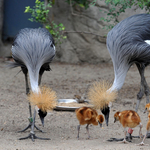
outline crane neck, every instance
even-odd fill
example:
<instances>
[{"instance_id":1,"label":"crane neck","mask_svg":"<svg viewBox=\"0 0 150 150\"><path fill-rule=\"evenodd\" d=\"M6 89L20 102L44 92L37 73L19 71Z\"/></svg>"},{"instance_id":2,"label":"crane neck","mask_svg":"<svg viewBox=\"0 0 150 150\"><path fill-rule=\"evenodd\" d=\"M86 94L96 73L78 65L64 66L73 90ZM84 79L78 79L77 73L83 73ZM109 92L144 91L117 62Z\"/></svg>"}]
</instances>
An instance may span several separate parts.
<instances>
[{"instance_id":1,"label":"crane neck","mask_svg":"<svg viewBox=\"0 0 150 150\"><path fill-rule=\"evenodd\" d=\"M128 69L127 67L126 69L122 69L119 73L119 71L115 71L115 78L113 84L109 90L107 91L111 91L110 92L115 90L118 91L121 89L124 83L125 79Z\"/></svg>"},{"instance_id":2,"label":"crane neck","mask_svg":"<svg viewBox=\"0 0 150 150\"><path fill-rule=\"evenodd\" d=\"M30 83L31 86L31 90L36 93L39 93L40 91L38 84L39 72L39 70L34 70L36 71L29 69L28 68L29 73Z\"/></svg>"}]
</instances>

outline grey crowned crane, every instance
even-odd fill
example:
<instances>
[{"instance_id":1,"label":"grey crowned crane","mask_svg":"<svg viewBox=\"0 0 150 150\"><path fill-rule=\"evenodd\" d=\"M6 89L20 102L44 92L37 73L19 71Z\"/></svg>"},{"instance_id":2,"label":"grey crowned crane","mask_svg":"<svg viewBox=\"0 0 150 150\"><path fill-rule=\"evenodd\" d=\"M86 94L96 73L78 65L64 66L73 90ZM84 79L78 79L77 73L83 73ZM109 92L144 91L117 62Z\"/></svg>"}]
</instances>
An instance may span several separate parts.
<instances>
[{"instance_id":1,"label":"grey crowned crane","mask_svg":"<svg viewBox=\"0 0 150 150\"><path fill-rule=\"evenodd\" d=\"M150 91L144 75L145 68L150 64L150 15L148 14L138 14L132 16L125 19L119 23L110 31L109 32L107 36L107 47L111 57L113 63L114 69L115 78L112 86L109 90L109 91L120 90L124 83L126 75L130 67L134 64L137 66L139 73L141 77L141 81L140 90L137 95L137 101L135 110L138 111L138 108L141 100L144 94L146 95L146 103L149 103L149 97ZM107 115L107 118L109 118L109 108L106 108L102 111L106 112L103 114Z\"/></svg>"},{"instance_id":2,"label":"grey crowned crane","mask_svg":"<svg viewBox=\"0 0 150 150\"><path fill-rule=\"evenodd\" d=\"M49 65L55 55L55 46L53 38L51 34L46 29L42 28L38 28L34 29L30 28L27 28L20 30L15 39L11 50L12 52L12 57L16 61L12 63L10 67L21 67L21 69L25 76L26 88L26 92L27 96L30 93L28 79L28 74L29 74L31 90L36 93L40 92L40 90L39 86L41 82L42 74L43 76L44 71L50 71L50 67ZM23 130L19 132L22 132L26 130L31 127L31 130L30 135L24 138L19 138L22 139L30 138L34 141L35 138L39 137L35 136L34 131L34 127L39 130L43 131L36 127L35 122L35 111L34 114L34 118L32 118L32 114L30 102L29 103L30 122L29 125ZM38 109L38 113L40 118L43 125L44 127L44 118L47 114L47 112L43 112L42 110ZM39 138L40 139L45 139L43 138Z\"/></svg>"}]
</instances>

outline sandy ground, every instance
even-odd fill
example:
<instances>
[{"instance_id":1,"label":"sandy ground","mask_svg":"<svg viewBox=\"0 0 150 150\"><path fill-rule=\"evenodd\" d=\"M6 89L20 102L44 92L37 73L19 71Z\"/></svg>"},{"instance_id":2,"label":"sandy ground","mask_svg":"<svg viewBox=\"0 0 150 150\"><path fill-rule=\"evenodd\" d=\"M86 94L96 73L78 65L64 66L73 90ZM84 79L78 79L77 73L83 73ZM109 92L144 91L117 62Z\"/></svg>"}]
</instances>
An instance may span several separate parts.
<instances>
[{"instance_id":1,"label":"sandy ground","mask_svg":"<svg viewBox=\"0 0 150 150\"><path fill-rule=\"evenodd\" d=\"M74 112L58 111L54 111L48 114L45 120L45 126L42 128L41 123L38 117L36 119L36 125L47 133L42 133L36 130L35 131L36 136L42 137L46 137L51 138L51 140L45 141L36 139L33 143L31 139L23 140L18 140L18 138L24 137L31 133L29 129L22 133L15 133L18 131L25 128L28 124L29 111L28 110L28 101L26 100L25 87L24 76L21 71L21 73L17 74L20 70L20 68L17 68L10 70L4 67L5 63L1 61L0 64L0 131L0 149L3 150L48 150L84 150L82 149L91 150L127 150L150 149L149 146L140 147L135 145L141 141L140 139L133 139L132 143L126 144L119 144L115 142L106 141L112 137L121 138L124 136L123 129L119 122L113 124L113 117L114 113L118 110L134 109L135 105L137 92L139 91L140 77L138 72L135 66L131 67L128 73L126 78L125 83L119 93L118 99L114 103L111 111L110 116L109 126L107 127L104 121L103 129L98 126L91 125L89 129L90 131L91 139L88 140L86 131L85 126L81 126L80 137L77 141L77 130L78 120L77 120ZM112 82L114 78L113 68L112 64L104 64L106 63L95 65L84 64L80 65L73 65L57 63L52 63L51 65L52 71L44 73L42 81L42 85L46 85L50 87L56 91L59 99L66 98L73 98L75 94L82 95L86 94L87 87L95 81L99 81L100 79L104 79L108 80ZM141 118L143 125L143 135L146 131L147 114L143 114L144 106L146 101L144 96L142 101L138 112ZM147 67L145 75L149 84L150 84L150 67ZM139 127L136 127L134 130L133 135L138 135ZM150 139L146 139L145 143L149 143Z\"/></svg>"}]
</instances>

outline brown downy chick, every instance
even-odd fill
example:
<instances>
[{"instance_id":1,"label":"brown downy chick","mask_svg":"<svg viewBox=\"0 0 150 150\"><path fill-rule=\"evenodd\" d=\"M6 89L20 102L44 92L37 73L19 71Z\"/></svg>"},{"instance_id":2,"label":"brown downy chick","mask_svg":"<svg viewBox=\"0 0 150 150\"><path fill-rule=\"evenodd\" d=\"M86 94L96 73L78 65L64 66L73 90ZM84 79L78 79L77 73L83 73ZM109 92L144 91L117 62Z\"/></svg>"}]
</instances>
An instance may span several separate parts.
<instances>
[{"instance_id":1,"label":"brown downy chick","mask_svg":"<svg viewBox=\"0 0 150 150\"><path fill-rule=\"evenodd\" d=\"M131 110L127 110L120 112L116 112L114 115L114 124L116 121L120 121L120 122L124 128L124 140L120 143L128 143L126 140L126 133L127 133L126 129L127 127L131 128L135 128L138 124L140 127L139 133L140 139L142 135L141 128L142 130L142 125L141 120L139 116L135 111Z\"/></svg>"},{"instance_id":2,"label":"brown downy chick","mask_svg":"<svg viewBox=\"0 0 150 150\"><path fill-rule=\"evenodd\" d=\"M149 145L144 143L144 142L148 133L149 130L150 132L150 103L148 103L147 105L146 103L144 114L147 110L149 112L148 116L148 120L146 128L146 133L141 143L137 145L141 146L146 145Z\"/></svg>"},{"instance_id":3,"label":"brown downy chick","mask_svg":"<svg viewBox=\"0 0 150 150\"><path fill-rule=\"evenodd\" d=\"M104 120L104 116L102 115L98 115L97 111L95 109L87 107L81 107L83 108L79 108L75 110L77 119L79 120L79 124L77 128L78 129L78 133L77 137L79 140L79 135L80 125L84 125L87 124L86 129L88 134L88 138L90 138L88 126L89 126L89 124L97 125L99 124L101 128L102 126L102 124Z\"/></svg>"}]
</instances>

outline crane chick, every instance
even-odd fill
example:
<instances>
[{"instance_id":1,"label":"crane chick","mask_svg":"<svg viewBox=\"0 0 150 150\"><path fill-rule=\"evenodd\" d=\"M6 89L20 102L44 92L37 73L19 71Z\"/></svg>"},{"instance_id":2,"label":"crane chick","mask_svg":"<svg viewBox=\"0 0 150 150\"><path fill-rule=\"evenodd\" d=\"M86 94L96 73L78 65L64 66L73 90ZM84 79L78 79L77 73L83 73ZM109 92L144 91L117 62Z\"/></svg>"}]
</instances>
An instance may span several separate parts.
<instances>
[{"instance_id":1,"label":"crane chick","mask_svg":"<svg viewBox=\"0 0 150 150\"><path fill-rule=\"evenodd\" d=\"M88 124L98 125L98 122L101 128L102 126L102 122L103 124L104 119L103 115L98 115L97 111L95 109L87 107L81 107L83 108L79 108L75 110L77 119L79 120L79 124L77 128L78 129L78 133L77 137L79 140L79 137L80 125L84 125L87 124L86 128L88 135L88 139L90 138L88 126L90 125Z\"/></svg>"},{"instance_id":2,"label":"crane chick","mask_svg":"<svg viewBox=\"0 0 150 150\"><path fill-rule=\"evenodd\" d=\"M124 140L120 143L128 143L126 140L126 133L127 133L126 129L127 127L131 128L135 128L138 124L140 127L139 133L140 139L142 135L141 128L142 130L142 125L141 120L139 116L135 111L131 110L124 110L126 111L119 112L119 111L114 114L114 124L116 121L120 121L120 122L124 128Z\"/></svg>"}]
</instances>

